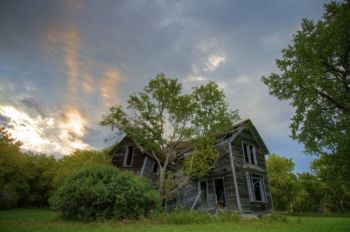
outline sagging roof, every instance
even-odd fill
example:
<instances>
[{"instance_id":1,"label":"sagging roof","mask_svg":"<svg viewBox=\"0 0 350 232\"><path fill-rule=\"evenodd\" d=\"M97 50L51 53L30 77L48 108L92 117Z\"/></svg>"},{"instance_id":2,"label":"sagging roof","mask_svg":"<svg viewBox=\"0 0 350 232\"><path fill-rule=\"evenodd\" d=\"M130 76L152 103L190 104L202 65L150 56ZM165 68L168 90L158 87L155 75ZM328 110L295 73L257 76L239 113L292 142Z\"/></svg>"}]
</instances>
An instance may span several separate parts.
<instances>
[{"instance_id":1,"label":"sagging roof","mask_svg":"<svg viewBox=\"0 0 350 232\"><path fill-rule=\"evenodd\" d=\"M262 149L265 155L270 153L266 145L262 139L256 128L250 119L245 119L235 124L229 129L225 132L219 135L217 140L218 142L216 143L219 143L227 139L232 138L230 142L231 142L245 129L246 129L250 130L254 138ZM177 159L184 155L184 154L189 152L194 149L194 145L190 143L185 143L177 153Z\"/></svg>"},{"instance_id":2,"label":"sagging roof","mask_svg":"<svg viewBox=\"0 0 350 232\"><path fill-rule=\"evenodd\" d=\"M226 139L233 138L232 140L245 129L246 129L250 130L255 139L260 146L263 150L265 155L270 153L268 149L257 130L253 123L252 123L250 119L245 119L235 124L229 129L225 132L218 136L218 143ZM176 159L183 155L183 154L188 152L194 149L194 144L189 141L185 142L180 142L180 143L176 145ZM125 139L131 139L140 150L152 158L148 151L139 144L132 138L129 138L131 137L125 135L112 149L111 151L111 155Z\"/></svg>"}]
</instances>

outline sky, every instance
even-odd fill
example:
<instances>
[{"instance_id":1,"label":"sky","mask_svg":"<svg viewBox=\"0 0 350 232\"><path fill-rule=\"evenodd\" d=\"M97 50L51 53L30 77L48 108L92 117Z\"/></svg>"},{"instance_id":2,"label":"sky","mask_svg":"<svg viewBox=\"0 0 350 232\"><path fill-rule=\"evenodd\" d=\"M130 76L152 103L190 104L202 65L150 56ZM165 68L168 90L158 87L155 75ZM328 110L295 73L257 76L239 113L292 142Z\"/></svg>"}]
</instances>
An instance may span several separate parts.
<instances>
[{"instance_id":1,"label":"sky","mask_svg":"<svg viewBox=\"0 0 350 232\"><path fill-rule=\"evenodd\" d=\"M144 85L158 73L163 73L182 82L185 90L214 80L224 92L231 109L238 109L242 119L250 118L260 133L271 153L276 153L294 159L296 172L308 170L310 162L314 157L303 153L303 146L290 138L290 125L294 110L287 101L279 101L269 95L267 87L261 82L261 76L278 71L275 64L275 58L281 58L281 50L292 43L293 36L300 27L302 18L317 20L322 18L324 1L318 0L240 0L192 0L119 1L29 0L1 0L0 5L0 124L6 127L13 137L24 142L23 149L58 155L67 155L76 149L101 149L114 143L118 137L110 129L98 125L103 115L108 114L108 108L117 104L125 105L128 96L142 89Z\"/></svg>"}]
</instances>

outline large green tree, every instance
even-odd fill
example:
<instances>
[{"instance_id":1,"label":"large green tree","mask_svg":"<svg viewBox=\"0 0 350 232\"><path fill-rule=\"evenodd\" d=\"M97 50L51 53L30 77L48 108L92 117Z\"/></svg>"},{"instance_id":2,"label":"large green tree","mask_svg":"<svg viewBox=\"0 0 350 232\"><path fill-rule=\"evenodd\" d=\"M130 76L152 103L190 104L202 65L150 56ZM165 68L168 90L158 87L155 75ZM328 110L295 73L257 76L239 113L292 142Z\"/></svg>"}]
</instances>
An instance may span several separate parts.
<instances>
[{"instance_id":1,"label":"large green tree","mask_svg":"<svg viewBox=\"0 0 350 232\"><path fill-rule=\"evenodd\" d=\"M106 125L115 128L133 138L142 146L146 148L157 162L160 168L159 190L164 197L173 190L166 187L166 180L169 169L169 163L175 158L176 150L190 140L195 146L191 161L195 161L194 165L187 165L187 175L200 176L207 172L212 166L218 157L218 153L213 147L215 140L215 136L232 126L233 122L239 119L238 115L236 111L230 111L226 102L224 93L218 89L218 86L213 82L194 88L191 93L187 94L182 93L182 84L176 79L167 78L164 74L159 74L154 79L150 80L143 90L129 97L126 110L121 106L111 107L109 113L102 119L102 125Z\"/></svg>"},{"instance_id":2,"label":"large green tree","mask_svg":"<svg viewBox=\"0 0 350 232\"><path fill-rule=\"evenodd\" d=\"M283 57L276 61L277 65L281 72L271 74L262 78L263 82L268 86L271 94L281 100L288 100L296 111L291 123L292 137L304 143L307 152L331 154L340 150L350 153L350 0L342 2L332 2L325 5L325 12L322 19L315 22L304 18L300 28L294 36L292 44L282 50Z\"/></svg>"}]
</instances>

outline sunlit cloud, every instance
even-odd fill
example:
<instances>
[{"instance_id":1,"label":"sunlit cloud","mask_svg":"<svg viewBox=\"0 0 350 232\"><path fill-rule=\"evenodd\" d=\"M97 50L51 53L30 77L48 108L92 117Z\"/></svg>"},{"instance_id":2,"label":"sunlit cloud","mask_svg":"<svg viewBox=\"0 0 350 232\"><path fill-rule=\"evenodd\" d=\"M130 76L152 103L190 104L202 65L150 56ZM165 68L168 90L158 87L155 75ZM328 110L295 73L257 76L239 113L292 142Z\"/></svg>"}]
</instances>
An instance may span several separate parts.
<instances>
[{"instance_id":1,"label":"sunlit cloud","mask_svg":"<svg viewBox=\"0 0 350 232\"><path fill-rule=\"evenodd\" d=\"M216 69L221 64L225 61L225 57L224 54L211 54L208 58L206 64L206 68L205 66L204 71L212 71Z\"/></svg>"},{"instance_id":2,"label":"sunlit cloud","mask_svg":"<svg viewBox=\"0 0 350 232\"><path fill-rule=\"evenodd\" d=\"M66 67L67 81L69 96L70 100L74 100L78 92L82 91L86 93L90 93L94 91L93 84L94 86L93 80L89 71L87 68L88 64L81 59L82 40L79 32L76 26L72 24L66 24L68 25L59 26L55 27L55 26L49 28L44 31L44 39L45 37L44 49L49 52L52 51L57 52L57 50L61 50L63 53L63 60Z\"/></svg>"},{"instance_id":3,"label":"sunlit cloud","mask_svg":"<svg viewBox=\"0 0 350 232\"><path fill-rule=\"evenodd\" d=\"M0 115L1 115L9 119L6 126L11 135L16 139L23 142L22 149L41 153L52 154L69 154L76 149L92 149L91 146L82 141L82 139L85 133L86 121L84 117L74 108L67 109L61 118L53 117L55 116L45 117L40 116L34 117L10 105L0 105Z\"/></svg>"},{"instance_id":4,"label":"sunlit cloud","mask_svg":"<svg viewBox=\"0 0 350 232\"><path fill-rule=\"evenodd\" d=\"M120 103L120 97L118 96L117 89L119 85L120 81L122 81L122 76L119 70L115 68L111 68L107 69L101 82L100 89L101 95L103 99L103 101L105 105L110 106L113 104Z\"/></svg>"},{"instance_id":5,"label":"sunlit cloud","mask_svg":"<svg viewBox=\"0 0 350 232\"><path fill-rule=\"evenodd\" d=\"M80 37L75 27L71 26L68 26L66 30L62 33L64 45L64 60L67 67L68 80L69 86L69 90L71 90L73 94L77 91L78 83L79 79L78 74L79 76L79 57L80 41Z\"/></svg>"},{"instance_id":6,"label":"sunlit cloud","mask_svg":"<svg viewBox=\"0 0 350 232\"><path fill-rule=\"evenodd\" d=\"M208 78L202 76L190 75L188 78L189 81L194 82L199 82L208 80Z\"/></svg>"},{"instance_id":7,"label":"sunlit cloud","mask_svg":"<svg viewBox=\"0 0 350 232\"><path fill-rule=\"evenodd\" d=\"M87 123L87 121L82 115L77 108L72 107L68 107L70 108L67 108L62 117L60 125L61 128L69 132L79 136L83 136L85 132L85 128Z\"/></svg>"}]
</instances>

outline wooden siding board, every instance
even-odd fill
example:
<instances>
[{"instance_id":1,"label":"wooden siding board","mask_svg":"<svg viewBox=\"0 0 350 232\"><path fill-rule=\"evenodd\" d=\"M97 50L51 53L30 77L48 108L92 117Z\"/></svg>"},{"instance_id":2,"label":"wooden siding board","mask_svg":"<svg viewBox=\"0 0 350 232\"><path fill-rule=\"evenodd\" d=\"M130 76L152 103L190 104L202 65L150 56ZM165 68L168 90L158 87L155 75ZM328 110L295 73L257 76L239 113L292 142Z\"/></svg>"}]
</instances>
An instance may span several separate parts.
<instances>
[{"instance_id":1,"label":"wooden siding board","mask_svg":"<svg viewBox=\"0 0 350 232\"><path fill-rule=\"evenodd\" d=\"M262 150L259 145L255 140L253 136L249 130L246 129L242 131L232 143L234 157L236 170L237 182L240 195L242 210L244 212L252 212L257 211L272 210L271 197L267 176L266 169L265 154L263 154ZM257 166L266 171L262 174L265 185L265 190L267 197L267 203L260 203L250 202L249 195L245 173L247 170L243 167L245 163L242 144L243 141L254 145L256 149Z\"/></svg>"},{"instance_id":2,"label":"wooden siding board","mask_svg":"<svg viewBox=\"0 0 350 232\"><path fill-rule=\"evenodd\" d=\"M139 176L142 169L142 168L146 154L141 151L138 147L131 139L126 138L120 142L122 143L118 145L117 149L113 152L112 157L112 164L122 170L128 170L133 172L137 175ZM144 169L143 177L151 179L154 183L157 178L158 174L153 172L152 170L154 161L152 158L148 157L148 161ZM124 165L124 161L127 149L125 149L129 146L133 146L134 148L133 153L132 166L130 167L125 167Z\"/></svg>"}]
</instances>

